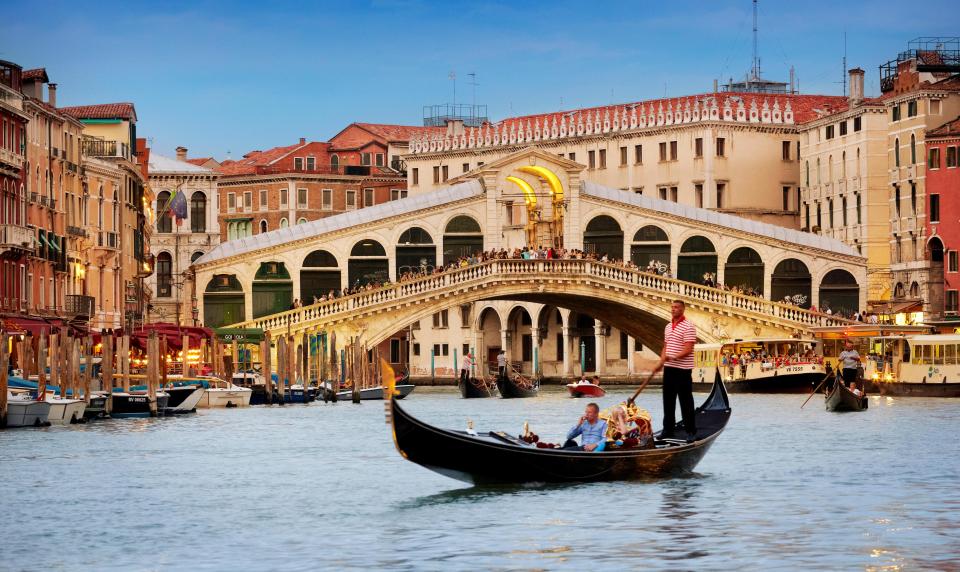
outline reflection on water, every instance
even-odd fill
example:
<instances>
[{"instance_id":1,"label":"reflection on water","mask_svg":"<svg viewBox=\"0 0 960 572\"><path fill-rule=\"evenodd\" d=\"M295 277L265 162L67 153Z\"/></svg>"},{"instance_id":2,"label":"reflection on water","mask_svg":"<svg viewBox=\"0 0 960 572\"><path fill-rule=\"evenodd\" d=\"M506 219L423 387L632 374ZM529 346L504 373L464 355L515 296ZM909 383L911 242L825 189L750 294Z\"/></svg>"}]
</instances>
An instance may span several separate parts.
<instances>
[{"instance_id":1,"label":"reflection on water","mask_svg":"<svg viewBox=\"0 0 960 572\"><path fill-rule=\"evenodd\" d=\"M690 477L658 481L472 488L404 461L393 448L379 403L296 406L213 411L172 419L133 420L0 432L0 507L5 533L0 544L0 570L130 570L345 569L436 570L538 569L813 569L904 570L960 568L960 496L955 492L960 463L952 436L958 420L958 400L874 398L866 413L829 415L818 397L801 410L802 397L734 395L732 423ZM421 388L403 403L415 415L438 426L462 428L471 417L478 429L495 428L519 433L525 419L546 440L558 441L583 410L583 404L550 387L536 400L460 400L453 390ZM659 417L659 393L641 393L641 403ZM627 389L611 391L603 406L625 398Z\"/></svg>"}]
</instances>

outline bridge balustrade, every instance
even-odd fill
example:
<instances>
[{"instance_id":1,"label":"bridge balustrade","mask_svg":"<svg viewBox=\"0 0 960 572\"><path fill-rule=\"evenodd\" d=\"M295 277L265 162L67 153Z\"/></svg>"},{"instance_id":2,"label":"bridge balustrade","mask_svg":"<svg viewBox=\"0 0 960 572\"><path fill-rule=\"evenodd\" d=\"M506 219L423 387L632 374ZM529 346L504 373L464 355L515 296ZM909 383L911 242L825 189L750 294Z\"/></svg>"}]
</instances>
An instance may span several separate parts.
<instances>
[{"instance_id":1,"label":"bridge balustrade","mask_svg":"<svg viewBox=\"0 0 960 572\"><path fill-rule=\"evenodd\" d=\"M615 284L620 284L671 294L680 299L701 301L708 304L759 314L805 326L827 326L849 324L849 320L825 315L782 303L679 280L618 265L590 260L526 260L507 259L488 261L366 291L259 318L235 325L239 327L254 327L277 331L303 324L320 322L327 318L343 319L346 315L392 302L397 302L461 285L467 285L493 276L566 275L574 280L579 276L587 276Z\"/></svg>"}]
</instances>

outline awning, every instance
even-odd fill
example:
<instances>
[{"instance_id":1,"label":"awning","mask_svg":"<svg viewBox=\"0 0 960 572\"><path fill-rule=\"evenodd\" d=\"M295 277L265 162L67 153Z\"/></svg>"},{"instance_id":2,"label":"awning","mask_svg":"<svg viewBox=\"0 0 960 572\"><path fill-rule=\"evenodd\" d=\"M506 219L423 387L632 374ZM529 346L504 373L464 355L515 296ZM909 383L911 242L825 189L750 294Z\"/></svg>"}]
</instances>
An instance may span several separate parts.
<instances>
[{"instance_id":1,"label":"awning","mask_svg":"<svg viewBox=\"0 0 960 572\"><path fill-rule=\"evenodd\" d=\"M874 313L891 315L895 314L922 311L923 301L921 300L905 300L903 301L889 301L884 304L875 305L872 310Z\"/></svg>"},{"instance_id":2,"label":"awning","mask_svg":"<svg viewBox=\"0 0 960 572\"><path fill-rule=\"evenodd\" d=\"M264 339L264 334L262 329L258 328L216 328L214 331L218 338L225 342L252 343L258 343Z\"/></svg>"},{"instance_id":3,"label":"awning","mask_svg":"<svg viewBox=\"0 0 960 572\"><path fill-rule=\"evenodd\" d=\"M28 333L38 336L42 333L50 334L58 332L61 322L54 324L42 318L24 317L4 317L0 319L0 331L10 334L17 335L24 335Z\"/></svg>"},{"instance_id":4,"label":"awning","mask_svg":"<svg viewBox=\"0 0 960 572\"><path fill-rule=\"evenodd\" d=\"M61 251L61 247L59 243L59 238L55 235L47 234L47 242L50 246L50 247L59 252ZM53 239L50 239L52 235Z\"/></svg>"}]
</instances>

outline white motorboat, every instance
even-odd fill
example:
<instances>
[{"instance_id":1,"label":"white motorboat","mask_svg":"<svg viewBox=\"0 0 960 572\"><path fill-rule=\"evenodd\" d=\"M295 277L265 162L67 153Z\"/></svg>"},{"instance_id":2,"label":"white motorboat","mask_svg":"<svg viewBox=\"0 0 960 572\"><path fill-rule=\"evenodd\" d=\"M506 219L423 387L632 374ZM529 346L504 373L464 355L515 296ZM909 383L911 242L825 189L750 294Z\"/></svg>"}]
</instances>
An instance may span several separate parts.
<instances>
[{"instance_id":1,"label":"white motorboat","mask_svg":"<svg viewBox=\"0 0 960 572\"><path fill-rule=\"evenodd\" d=\"M38 401L33 398L27 392L12 392L8 391L8 404L7 427L20 427L45 426L49 424L48 417L51 405L46 401Z\"/></svg>"},{"instance_id":2,"label":"white motorboat","mask_svg":"<svg viewBox=\"0 0 960 572\"><path fill-rule=\"evenodd\" d=\"M47 393L45 400L50 406L48 416L48 421L53 425L66 425L78 422L84 418L84 413L86 404L84 400L57 397Z\"/></svg>"},{"instance_id":3,"label":"white motorboat","mask_svg":"<svg viewBox=\"0 0 960 572\"><path fill-rule=\"evenodd\" d=\"M201 408L242 407L246 407L250 405L250 400L252 393L252 389L241 387L229 382L215 378L205 377L203 380L208 382L209 386L204 393L197 406Z\"/></svg>"}]
</instances>

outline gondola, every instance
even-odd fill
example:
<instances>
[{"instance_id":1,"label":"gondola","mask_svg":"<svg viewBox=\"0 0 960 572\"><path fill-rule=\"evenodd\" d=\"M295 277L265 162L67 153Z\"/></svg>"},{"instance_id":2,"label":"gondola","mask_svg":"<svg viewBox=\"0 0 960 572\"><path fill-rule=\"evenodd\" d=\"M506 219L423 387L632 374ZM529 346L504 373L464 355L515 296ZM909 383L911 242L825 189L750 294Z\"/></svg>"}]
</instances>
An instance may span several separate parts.
<instances>
[{"instance_id":1,"label":"gondola","mask_svg":"<svg viewBox=\"0 0 960 572\"><path fill-rule=\"evenodd\" d=\"M488 383L486 380L478 378L470 378L466 383L462 379L458 381L458 387L463 398L482 398L493 397L492 387L495 387L495 384Z\"/></svg>"},{"instance_id":2,"label":"gondola","mask_svg":"<svg viewBox=\"0 0 960 572\"><path fill-rule=\"evenodd\" d=\"M826 394L825 401L827 411L841 412L852 411L861 411L867 409L868 405L868 399L864 396L858 396L845 386L841 379L838 378L835 382L831 391Z\"/></svg>"},{"instance_id":3,"label":"gondola","mask_svg":"<svg viewBox=\"0 0 960 572\"><path fill-rule=\"evenodd\" d=\"M522 377L518 375L516 379L512 379L508 376L497 377L496 382L501 398L522 398L537 397L539 390L539 383L535 381L529 381L525 384L518 383L517 379Z\"/></svg>"},{"instance_id":4,"label":"gondola","mask_svg":"<svg viewBox=\"0 0 960 572\"><path fill-rule=\"evenodd\" d=\"M726 425L732 412L722 380L718 378L709 396L697 410L697 433L692 443L677 439L661 439L659 432L653 449L617 449L601 452L538 448L504 432L474 432L447 430L433 427L413 417L402 408L397 400L391 400L388 414L396 447L403 457L440 474L472 484L513 484L539 482L575 482L627 480L678 475L691 472ZM684 435L681 423L677 423L676 435Z\"/></svg>"}]
</instances>

